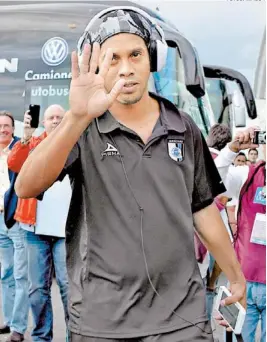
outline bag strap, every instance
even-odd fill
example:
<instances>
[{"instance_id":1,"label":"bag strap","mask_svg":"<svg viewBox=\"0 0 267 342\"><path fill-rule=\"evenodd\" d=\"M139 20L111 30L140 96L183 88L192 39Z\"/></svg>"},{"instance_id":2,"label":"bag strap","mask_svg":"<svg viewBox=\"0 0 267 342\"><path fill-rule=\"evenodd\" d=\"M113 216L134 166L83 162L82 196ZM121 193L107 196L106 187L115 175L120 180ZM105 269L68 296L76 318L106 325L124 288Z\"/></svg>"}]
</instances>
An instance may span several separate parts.
<instances>
[{"instance_id":1,"label":"bag strap","mask_svg":"<svg viewBox=\"0 0 267 342\"><path fill-rule=\"evenodd\" d=\"M242 339L242 335L235 335L237 342L244 342L243 337Z\"/></svg>"},{"instance_id":2,"label":"bag strap","mask_svg":"<svg viewBox=\"0 0 267 342\"><path fill-rule=\"evenodd\" d=\"M241 334L240 335L236 335L232 332L225 331L225 341L228 342L233 342L233 338L235 335L237 342L244 342L244 341Z\"/></svg>"},{"instance_id":3,"label":"bag strap","mask_svg":"<svg viewBox=\"0 0 267 342\"><path fill-rule=\"evenodd\" d=\"M252 183L254 179L254 177L261 167L266 164L263 160L262 162L259 162L258 165L255 166L250 168L248 178L244 185L243 186L240 193L240 201L241 203L241 199L248 188Z\"/></svg>"}]
</instances>

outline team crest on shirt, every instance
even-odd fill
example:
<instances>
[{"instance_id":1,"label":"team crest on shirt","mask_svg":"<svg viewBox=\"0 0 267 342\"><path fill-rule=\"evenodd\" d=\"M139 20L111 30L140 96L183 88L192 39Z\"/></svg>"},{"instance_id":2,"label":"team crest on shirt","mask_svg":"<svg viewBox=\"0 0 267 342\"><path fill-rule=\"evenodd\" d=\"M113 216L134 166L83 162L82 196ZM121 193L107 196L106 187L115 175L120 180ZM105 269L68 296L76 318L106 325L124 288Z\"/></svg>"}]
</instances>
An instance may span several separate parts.
<instances>
[{"instance_id":1,"label":"team crest on shirt","mask_svg":"<svg viewBox=\"0 0 267 342\"><path fill-rule=\"evenodd\" d=\"M184 141L180 140L174 140L174 139L168 141L168 151L170 158L177 162L180 162L184 160Z\"/></svg>"}]
</instances>

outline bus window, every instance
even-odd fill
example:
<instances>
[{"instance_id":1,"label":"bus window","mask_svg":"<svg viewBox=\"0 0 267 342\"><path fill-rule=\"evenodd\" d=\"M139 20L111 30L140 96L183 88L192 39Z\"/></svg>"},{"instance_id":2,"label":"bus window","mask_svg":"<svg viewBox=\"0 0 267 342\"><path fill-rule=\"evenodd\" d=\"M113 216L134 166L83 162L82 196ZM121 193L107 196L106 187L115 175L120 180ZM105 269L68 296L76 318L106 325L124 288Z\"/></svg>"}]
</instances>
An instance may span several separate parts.
<instances>
[{"instance_id":1,"label":"bus window","mask_svg":"<svg viewBox=\"0 0 267 342\"><path fill-rule=\"evenodd\" d=\"M215 78L205 78L206 88L210 101L215 118L216 122L228 125L233 131L234 127L234 110L235 105L232 101L233 93L239 100L239 104L243 109L246 115L248 115L245 100L243 96L239 85L236 81L232 81L223 79Z\"/></svg>"},{"instance_id":2,"label":"bus window","mask_svg":"<svg viewBox=\"0 0 267 342\"><path fill-rule=\"evenodd\" d=\"M200 99L195 98L186 88L185 84L183 64L182 60L178 52L177 48L169 47L168 50L167 61L165 67L161 71L153 73L153 77L150 81L150 90L155 92L173 102L177 108L182 110L191 116L202 132L206 137L207 130L210 126L209 118L211 109L208 97L205 96Z\"/></svg>"},{"instance_id":3,"label":"bus window","mask_svg":"<svg viewBox=\"0 0 267 342\"><path fill-rule=\"evenodd\" d=\"M66 111L69 109L69 89L71 80L67 78L67 79L40 80L32 81L26 81L25 98L25 102L26 106L25 111L28 108L29 104L36 104L40 105L41 109L40 116L40 120L42 120L44 112L46 108L55 103L62 106Z\"/></svg>"},{"instance_id":4,"label":"bus window","mask_svg":"<svg viewBox=\"0 0 267 342\"><path fill-rule=\"evenodd\" d=\"M222 80L213 78L207 78L205 79L206 85L206 89L208 93L210 101L215 118L216 122L219 122L221 115L223 111L223 101L225 94L225 87Z\"/></svg>"}]
</instances>

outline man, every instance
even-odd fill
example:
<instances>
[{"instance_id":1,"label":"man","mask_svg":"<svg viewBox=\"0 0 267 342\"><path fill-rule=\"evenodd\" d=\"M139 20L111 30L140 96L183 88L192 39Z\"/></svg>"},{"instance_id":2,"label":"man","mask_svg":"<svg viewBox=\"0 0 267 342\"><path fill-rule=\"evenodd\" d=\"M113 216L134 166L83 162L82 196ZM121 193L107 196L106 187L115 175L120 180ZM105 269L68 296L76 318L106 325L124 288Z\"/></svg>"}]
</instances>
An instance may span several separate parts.
<instances>
[{"instance_id":1,"label":"man","mask_svg":"<svg viewBox=\"0 0 267 342\"><path fill-rule=\"evenodd\" d=\"M219 154L219 150L220 152L228 143L232 141L232 136L230 128L227 125L223 124L217 123L210 128L209 133L207 137L207 144L211 152L217 155Z\"/></svg>"},{"instance_id":2,"label":"man","mask_svg":"<svg viewBox=\"0 0 267 342\"><path fill-rule=\"evenodd\" d=\"M233 201L236 205L236 212L237 228L235 232L235 239L234 243L236 252L245 276L247 280L247 312L242 334L244 341L255 342L256 329L260 320L261 322L261 342L266 341L266 229L266 161L260 161L252 166L238 166L232 169L226 181L228 187L232 191ZM266 158L266 148L263 144L264 155Z\"/></svg>"},{"instance_id":3,"label":"man","mask_svg":"<svg viewBox=\"0 0 267 342\"><path fill-rule=\"evenodd\" d=\"M258 150L256 149L250 149L248 152L248 160L252 163L250 164L255 164L257 162L258 156Z\"/></svg>"},{"instance_id":4,"label":"man","mask_svg":"<svg viewBox=\"0 0 267 342\"><path fill-rule=\"evenodd\" d=\"M226 125L217 123L210 128L209 133L206 140L211 154L214 160L221 177L223 181L227 174L229 166L229 158L232 159L233 152L221 153L219 152L222 150L231 142L232 136L230 128ZM197 252L196 254L201 274L203 281L206 286L206 298L208 318L211 319L212 315L213 307L213 302L215 294L214 289L211 285L210 280L210 275L213 270L215 262L214 258L208 253L205 247L197 237L196 238L195 247ZM228 198L224 195L219 195L215 200L218 209L222 212L225 208ZM230 153L230 157L228 156Z\"/></svg>"},{"instance_id":5,"label":"man","mask_svg":"<svg viewBox=\"0 0 267 342\"><path fill-rule=\"evenodd\" d=\"M14 119L11 113L4 111L0 111L0 178L1 182L0 187L0 256L1 268L2 306L4 325L0 327L0 334L4 334L11 333L6 341L23 341L25 332L27 328L29 307L28 302L27 257L22 230L14 219L17 202L17 196L15 195L14 188L16 174L8 169L7 160L8 156L15 143L20 139L14 136Z\"/></svg>"},{"instance_id":6,"label":"man","mask_svg":"<svg viewBox=\"0 0 267 342\"><path fill-rule=\"evenodd\" d=\"M37 201L35 198L27 199L19 199L15 217L19 223L24 232L27 247L29 276L29 296L34 322L34 327L32 333L32 337L33 341L52 341L53 335L53 318L51 298L51 290L53 271L54 267L56 278L60 291L65 314L66 323L68 323L68 283L66 265L65 236L65 225L71 194L71 190L68 178L65 178L63 183L57 182L47 191L41 201ZM24 128L23 139L16 143L8 158L8 164L10 169L18 173L29 154L40 142L52 133L61 121L65 112L61 106L57 105L52 105L45 110L43 124L45 129L44 133L38 137L32 137L35 129L31 128L31 117L27 111L24 117Z\"/></svg>"},{"instance_id":7,"label":"man","mask_svg":"<svg viewBox=\"0 0 267 342\"><path fill-rule=\"evenodd\" d=\"M247 161L247 159L245 153L241 152L239 152L234 161L234 166L242 166L246 165Z\"/></svg>"},{"instance_id":8,"label":"man","mask_svg":"<svg viewBox=\"0 0 267 342\"><path fill-rule=\"evenodd\" d=\"M115 9L102 17L86 35L93 44L92 52L89 44L85 44L79 69L77 53L72 54L72 82L70 90L70 110L65 115L60 125L31 154L21 170L16 185L18 195L25 198L35 196L46 189L57 179L62 179L67 172L70 176L74 188L67 225L67 261L70 284L70 326L72 342L150 341L171 342L213 341L212 334L205 310L205 293L194 253L194 224L204 242L214 255L230 280L233 297L227 299L226 304L240 300L244 305L245 282L230 241L213 201L214 196L225 190L200 131L189 116L177 110L171 102L147 92L151 66L150 60L156 57L150 47L155 41L150 20L132 10Z\"/></svg>"}]
</instances>

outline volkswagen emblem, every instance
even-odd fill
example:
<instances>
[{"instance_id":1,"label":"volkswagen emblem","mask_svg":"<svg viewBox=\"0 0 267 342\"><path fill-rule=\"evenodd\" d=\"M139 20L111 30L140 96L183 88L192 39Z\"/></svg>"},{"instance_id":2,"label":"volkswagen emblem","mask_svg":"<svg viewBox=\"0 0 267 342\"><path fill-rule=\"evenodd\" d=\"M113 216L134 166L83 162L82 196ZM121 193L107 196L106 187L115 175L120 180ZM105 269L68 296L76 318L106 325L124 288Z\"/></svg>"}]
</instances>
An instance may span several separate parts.
<instances>
[{"instance_id":1,"label":"volkswagen emblem","mask_svg":"<svg viewBox=\"0 0 267 342\"><path fill-rule=\"evenodd\" d=\"M46 41L46 42L43 46L41 53L41 56L43 60L47 65L52 66L56 66L60 64L67 58L68 54L68 45L66 41L62 38L58 37L54 37Z\"/></svg>"}]
</instances>

